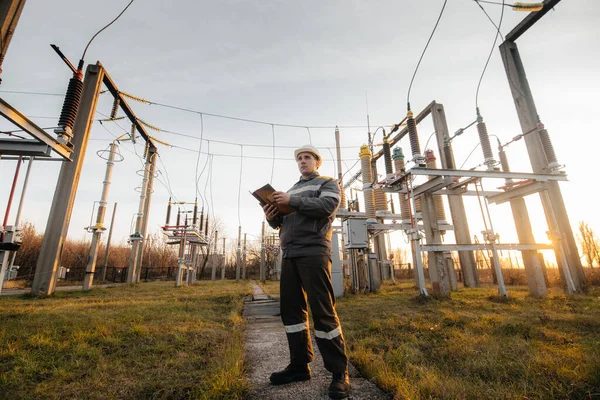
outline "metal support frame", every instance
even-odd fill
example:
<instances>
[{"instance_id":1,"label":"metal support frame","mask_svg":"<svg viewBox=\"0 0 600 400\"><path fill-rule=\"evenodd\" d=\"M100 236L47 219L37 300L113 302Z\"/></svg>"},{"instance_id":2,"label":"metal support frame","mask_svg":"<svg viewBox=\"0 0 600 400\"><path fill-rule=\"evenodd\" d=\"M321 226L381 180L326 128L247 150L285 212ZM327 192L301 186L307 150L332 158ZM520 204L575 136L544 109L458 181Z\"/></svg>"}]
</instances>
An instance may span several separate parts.
<instances>
[{"instance_id":1,"label":"metal support frame","mask_svg":"<svg viewBox=\"0 0 600 400\"><path fill-rule=\"evenodd\" d=\"M0 72L1 74L3 61L8 49L17 25L26 1L27 0L5 0L0 3Z\"/></svg>"},{"instance_id":2,"label":"metal support frame","mask_svg":"<svg viewBox=\"0 0 600 400\"><path fill-rule=\"evenodd\" d=\"M53 137L39 127L20 112L2 99L0 97L0 114L27 133L35 138L35 140L9 139L0 139L0 154L21 155L49 156L51 150L55 152L68 161L71 157L72 149L59 142Z\"/></svg>"}]
</instances>

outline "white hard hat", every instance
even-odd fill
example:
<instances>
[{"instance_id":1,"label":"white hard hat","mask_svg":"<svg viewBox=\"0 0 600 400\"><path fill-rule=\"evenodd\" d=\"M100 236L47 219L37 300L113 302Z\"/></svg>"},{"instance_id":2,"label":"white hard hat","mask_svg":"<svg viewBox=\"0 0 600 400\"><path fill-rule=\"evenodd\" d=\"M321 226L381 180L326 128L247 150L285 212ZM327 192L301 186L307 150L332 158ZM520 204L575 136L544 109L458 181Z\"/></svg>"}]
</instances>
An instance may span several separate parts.
<instances>
[{"instance_id":1,"label":"white hard hat","mask_svg":"<svg viewBox=\"0 0 600 400\"><path fill-rule=\"evenodd\" d=\"M322 163L322 159L319 150L315 147L312 145L308 144L302 146L294 151L294 157L296 161L297 159L299 154L305 152L306 152L310 153L314 155L317 161L317 168L319 168Z\"/></svg>"}]
</instances>

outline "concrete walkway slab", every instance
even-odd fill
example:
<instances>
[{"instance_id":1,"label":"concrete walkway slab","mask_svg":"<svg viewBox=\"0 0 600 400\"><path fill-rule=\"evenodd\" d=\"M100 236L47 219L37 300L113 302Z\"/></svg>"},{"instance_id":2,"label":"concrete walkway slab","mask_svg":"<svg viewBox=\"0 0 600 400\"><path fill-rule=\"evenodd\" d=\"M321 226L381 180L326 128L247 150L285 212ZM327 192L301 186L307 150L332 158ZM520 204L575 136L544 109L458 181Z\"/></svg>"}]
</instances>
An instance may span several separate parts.
<instances>
[{"instance_id":1,"label":"concrete walkway slab","mask_svg":"<svg viewBox=\"0 0 600 400\"><path fill-rule=\"evenodd\" d=\"M252 281L253 295L247 299L244 309L244 316L247 322L246 341L246 360L248 367L248 377L253 387L247 398L251 400L277 399L286 400L312 400L329 399L327 391L332 375L324 368L322 359L312 335L315 358L311 364L312 374L312 380L276 386L270 384L269 377L271 373L285 368L289 362L289 352L285 331L279 315L279 300L266 295L260 286ZM350 399L360 400L391 399L392 397L386 394L370 381L361 377L359 372L350 364L349 371L351 386Z\"/></svg>"}]
</instances>

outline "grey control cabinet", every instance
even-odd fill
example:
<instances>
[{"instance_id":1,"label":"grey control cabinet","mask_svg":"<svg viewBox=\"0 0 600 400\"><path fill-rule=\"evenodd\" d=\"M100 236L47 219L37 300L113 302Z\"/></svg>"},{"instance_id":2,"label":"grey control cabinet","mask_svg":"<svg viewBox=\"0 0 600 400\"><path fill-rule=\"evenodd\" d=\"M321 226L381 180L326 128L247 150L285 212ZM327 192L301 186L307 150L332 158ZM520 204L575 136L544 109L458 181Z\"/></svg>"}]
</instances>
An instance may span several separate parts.
<instances>
[{"instance_id":1,"label":"grey control cabinet","mask_svg":"<svg viewBox=\"0 0 600 400\"><path fill-rule=\"evenodd\" d=\"M368 248L368 244L367 225L366 219L360 219L353 218L343 221L344 241L344 247L347 249L355 249Z\"/></svg>"}]
</instances>

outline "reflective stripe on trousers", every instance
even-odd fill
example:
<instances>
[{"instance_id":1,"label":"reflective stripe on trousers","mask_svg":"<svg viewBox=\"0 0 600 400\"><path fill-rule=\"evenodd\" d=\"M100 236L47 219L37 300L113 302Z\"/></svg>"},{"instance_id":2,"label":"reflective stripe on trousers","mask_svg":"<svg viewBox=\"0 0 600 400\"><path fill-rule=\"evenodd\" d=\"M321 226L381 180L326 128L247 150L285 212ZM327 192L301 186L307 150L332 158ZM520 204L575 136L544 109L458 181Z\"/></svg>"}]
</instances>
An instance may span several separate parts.
<instances>
[{"instance_id":1,"label":"reflective stripe on trousers","mask_svg":"<svg viewBox=\"0 0 600 400\"><path fill-rule=\"evenodd\" d=\"M291 364L304 364L313 360L314 356L308 328L308 304L312 312L316 341L324 361L325 367L331 372L344 372L347 368L347 358L345 352L345 345L341 327L335 308L335 300L330 274L331 265L329 255L314 256L291 258L283 258L280 285L280 303L281 317L285 327L290 351Z\"/></svg>"}]
</instances>

